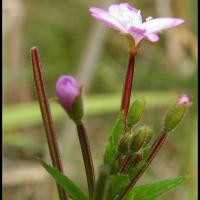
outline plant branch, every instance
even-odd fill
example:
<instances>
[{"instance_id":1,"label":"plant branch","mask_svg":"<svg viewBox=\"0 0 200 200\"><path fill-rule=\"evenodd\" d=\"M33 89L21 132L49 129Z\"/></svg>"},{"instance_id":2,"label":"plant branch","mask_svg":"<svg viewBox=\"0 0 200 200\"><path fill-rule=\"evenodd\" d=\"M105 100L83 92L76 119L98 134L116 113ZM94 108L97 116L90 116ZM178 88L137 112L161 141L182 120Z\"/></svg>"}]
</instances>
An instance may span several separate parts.
<instances>
[{"instance_id":1,"label":"plant branch","mask_svg":"<svg viewBox=\"0 0 200 200\"><path fill-rule=\"evenodd\" d=\"M57 168L60 172L63 172L62 164L61 162L59 150L57 142L56 134L52 118L50 109L46 92L42 74L42 67L39 60L39 53L37 48L33 47L32 49L31 47L32 64L36 90L37 95L40 106L42 116L46 134L48 146L53 166ZM60 199L61 200L66 200L68 199L64 190L58 185L57 186Z\"/></svg>"}]
</instances>

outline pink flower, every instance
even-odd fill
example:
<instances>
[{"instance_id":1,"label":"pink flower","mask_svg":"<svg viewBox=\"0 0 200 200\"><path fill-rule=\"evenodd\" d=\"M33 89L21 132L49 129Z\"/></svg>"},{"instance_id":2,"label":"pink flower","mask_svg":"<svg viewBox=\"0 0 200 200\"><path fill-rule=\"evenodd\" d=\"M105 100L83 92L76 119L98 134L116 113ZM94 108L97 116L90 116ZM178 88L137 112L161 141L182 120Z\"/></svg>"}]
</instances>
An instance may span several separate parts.
<instances>
[{"instance_id":1,"label":"pink flower","mask_svg":"<svg viewBox=\"0 0 200 200\"><path fill-rule=\"evenodd\" d=\"M159 36L156 34L166 29L171 28L172 28L183 23L184 21L183 19L175 18L160 18L152 19L152 17L148 17L145 22L142 22L142 17L139 10L133 7L127 3L122 3L118 4L114 4L112 5L108 8L108 12L102 9L94 7L91 7L89 10L92 16L101 22L109 27L118 31L122 33L130 35L134 40L136 48L140 41L144 39L148 40L152 42L156 42L159 40Z\"/></svg>"},{"instance_id":2,"label":"pink flower","mask_svg":"<svg viewBox=\"0 0 200 200\"><path fill-rule=\"evenodd\" d=\"M78 85L75 79L71 76L63 75L62 77L61 75L57 81L56 86L57 97L58 95L59 99L59 100L61 104L66 110L68 112L72 112L73 110L73 106L78 96L79 97L81 94L80 87Z\"/></svg>"}]
</instances>

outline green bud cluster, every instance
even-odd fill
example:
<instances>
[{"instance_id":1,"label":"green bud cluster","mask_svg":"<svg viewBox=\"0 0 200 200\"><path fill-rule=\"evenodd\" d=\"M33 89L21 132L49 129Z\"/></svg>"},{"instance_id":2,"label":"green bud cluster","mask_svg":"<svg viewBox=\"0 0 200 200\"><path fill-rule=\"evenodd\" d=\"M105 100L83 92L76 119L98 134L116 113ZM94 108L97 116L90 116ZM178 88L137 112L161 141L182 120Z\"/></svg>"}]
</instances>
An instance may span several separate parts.
<instances>
[{"instance_id":1,"label":"green bud cluster","mask_svg":"<svg viewBox=\"0 0 200 200\"><path fill-rule=\"evenodd\" d=\"M122 154L127 154L129 153L129 149L131 141L132 135L131 131L128 131L121 139L118 146L118 152L120 152Z\"/></svg>"},{"instance_id":2,"label":"green bud cluster","mask_svg":"<svg viewBox=\"0 0 200 200\"><path fill-rule=\"evenodd\" d=\"M154 133L154 130L151 128L147 126L144 126L137 128L132 138L132 141L130 145L130 149L132 152L136 152L141 148L143 148L147 146L151 140Z\"/></svg>"},{"instance_id":3,"label":"green bud cluster","mask_svg":"<svg viewBox=\"0 0 200 200\"><path fill-rule=\"evenodd\" d=\"M148 126L143 126L138 128L137 128L135 132L132 130L127 132L122 138L119 143L118 148L118 152L124 155L128 154L132 152L132 153L136 152L142 148L146 147L149 143L152 138L154 132L153 129Z\"/></svg>"}]
</instances>

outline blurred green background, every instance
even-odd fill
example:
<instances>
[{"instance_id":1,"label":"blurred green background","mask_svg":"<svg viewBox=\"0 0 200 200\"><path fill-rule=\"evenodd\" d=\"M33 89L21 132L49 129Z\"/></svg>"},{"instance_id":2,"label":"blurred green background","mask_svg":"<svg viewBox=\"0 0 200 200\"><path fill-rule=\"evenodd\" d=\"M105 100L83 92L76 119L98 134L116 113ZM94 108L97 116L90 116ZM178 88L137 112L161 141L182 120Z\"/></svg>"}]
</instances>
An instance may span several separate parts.
<instances>
[{"instance_id":1,"label":"blurred green background","mask_svg":"<svg viewBox=\"0 0 200 200\"><path fill-rule=\"evenodd\" d=\"M57 103L53 99L55 95L55 83L60 74L69 74L78 78L78 82L84 85L85 122L89 133L96 173L99 169L106 141L110 133L119 109L124 75L128 60L127 44L125 38L118 33L108 28L91 18L88 11L91 6L107 7L114 1L108 0L95 1L85 0L41 0L3 0L3 7L3 200L53 200L58 199L55 183L39 164L35 158L39 157L50 162L44 131L34 88L30 56L30 48L34 46L39 47L44 76L58 137L59 144L63 160L65 173L79 185L83 190L87 190L84 168L77 136L72 122ZM162 197L163 200L197 200L197 194L197 0L133 0L128 2L141 10L144 19L149 16L173 16L185 19L186 23L174 29L169 30L160 35L160 42L153 44L144 40L137 56L133 90L133 97L144 96L148 105L141 124L152 124L158 134L162 124L163 116L170 105L174 103L181 94L189 95L192 105L183 121L169 137L168 141L152 164L148 171L139 182L141 184L186 174L190 175L187 181L173 192Z\"/></svg>"}]
</instances>

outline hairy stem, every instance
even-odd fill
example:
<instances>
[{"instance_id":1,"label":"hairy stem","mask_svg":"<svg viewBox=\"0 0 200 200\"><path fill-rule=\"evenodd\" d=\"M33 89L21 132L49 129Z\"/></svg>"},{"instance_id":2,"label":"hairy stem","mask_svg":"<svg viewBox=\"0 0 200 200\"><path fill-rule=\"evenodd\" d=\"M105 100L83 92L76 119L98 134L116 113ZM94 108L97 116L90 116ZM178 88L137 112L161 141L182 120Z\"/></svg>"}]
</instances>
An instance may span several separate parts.
<instances>
[{"instance_id":1,"label":"hairy stem","mask_svg":"<svg viewBox=\"0 0 200 200\"><path fill-rule=\"evenodd\" d=\"M119 198L119 200L123 199L123 198L135 185L139 179L143 174L149 166L154 158L155 158L156 154L157 154L164 143L166 139L168 134L164 132L161 132L158 136L155 141L151 147L151 148L147 157L146 160L145 164L143 166L131 180L129 184L120 195Z\"/></svg>"},{"instance_id":2,"label":"hairy stem","mask_svg":"<svg viewBox=\"0 0 200 200\"><path fill-rule=\"evenodd\" d=\"M36 91L39 103L45 129L49 151L53 166L59 170L61 172L63 172L62 164L61 162L59 150L57 142L56 134L52 118L50 109L46 92L42 74L42 67L39 60L39 53L37 47L32 47L31 50L32 62L33 72L35 83ZM60 199L61 200L66 200L68 199L64 190L58 185L57 186Z\"/></svg>"},{"instance_id":3,"label":"hairy stem","mask_svg":"<svg viewBox=\"0 0 200 200\"><path fill-rule=\"evenodd\" d=\"M129 107L131 95L132 85L134 73L134 68L135 58L137 54L137 52L134 48L130 53L129 61L127 70L125 78L123 93L122 98L121 111L124 111L124 127L126 127L126 119Z\"/></svg>"},{"instance_id":4,"label":"hairy stem","mask_svg":"<svg viewBox=\"0 0 200 200\"><path fill-rule=\"evenodd\" d=\"M81 146L82 154L84 162L85 168L87 179L89 195L90 199L92 199L93 198L94 190L95 177L93 163L91 154L90 147L87 135L86 130L83 123L81 121L81 123L76 125L78 134L79 140Z\"/></svg>"}]
</instances>

